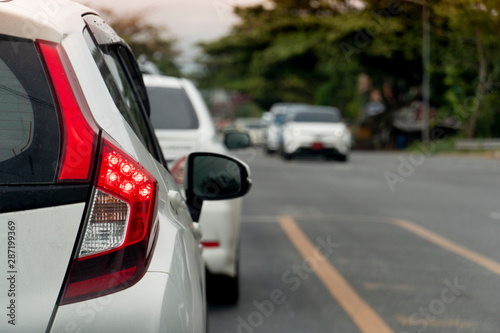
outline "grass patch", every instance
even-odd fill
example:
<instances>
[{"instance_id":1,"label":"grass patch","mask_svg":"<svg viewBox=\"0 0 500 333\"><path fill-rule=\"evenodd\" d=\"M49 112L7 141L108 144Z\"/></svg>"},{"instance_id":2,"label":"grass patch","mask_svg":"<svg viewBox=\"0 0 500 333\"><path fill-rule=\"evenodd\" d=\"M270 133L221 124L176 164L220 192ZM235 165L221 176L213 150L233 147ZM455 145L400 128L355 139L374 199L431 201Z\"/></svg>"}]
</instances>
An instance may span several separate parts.
<instances>
[{"instance_id":1,"label":"grass patch","mask_svg":"<svg viewBox=\"0 0 500 333\"><path fill-rule=\"evenodd\" d=\"M492 159L500 159L500 151L490 150L457 150L455 147L455 140L458 138L447 138L442 140L432 141L429 145L425 146L420 142L416 142L409 146L405 151L410 153L417 152L422 152L428 155L455 156L474 157L478 157Z\"/></svg>"},{"instance_id":2,"label":"grass patch","mask_svg":"<svg viewBox=\"0 0 500 333\"><path fill-rule=\"evenodd\" d=\"M424 152L429 153L433 155L445 152L458 152L455 147L455 138L446 138L448 139L439 140L430 142L428 145L423 145L420 141L412 144L405 150L411 152Z\"/></svg>"}]
</instances>

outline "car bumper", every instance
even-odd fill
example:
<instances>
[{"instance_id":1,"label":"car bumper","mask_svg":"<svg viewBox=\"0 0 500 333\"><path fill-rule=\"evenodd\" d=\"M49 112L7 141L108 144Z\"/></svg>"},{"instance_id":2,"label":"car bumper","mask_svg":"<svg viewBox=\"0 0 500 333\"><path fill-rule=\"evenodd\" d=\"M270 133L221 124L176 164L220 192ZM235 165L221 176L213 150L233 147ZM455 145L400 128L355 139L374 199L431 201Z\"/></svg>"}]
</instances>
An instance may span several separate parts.
<instances>
[{"instance_id":1,"label":"car bumper","mask_svg":"<svg viewBox=\"0 0 500 333\"><path fill-rule=\"evenodd\" d=\"M284 146L284 152L288 154L315 154L334 155L338 154L345 155L349 154L350 150L350 140L347 138L341 138L335 137L318 139L313 137L307 137L303 138L299 138L287 141Z\"/></svg>"},{"instance_id":2,"label":"car bumper","mask_svg":"<svg viewBox=\"0 0 500 333\"><path fill-rule=\"evenodd\" d=\"M266 148L269 150L273 151L277 151L279 148L279 141L278 139L274 140L269 140L269 138L266 142Z\"/></svg>"},{"instance_id":3,"label":"car bumper","mask_svg":"<svg viewBox=\"0 0 500 333\"><path fill-rule=\"evenodd\" d=\"M192 332L203 332L205 323L204 314L200 312L203 306L196 309L189 309L190 305L186 304L173 280L167 273L157 272L148 272L137 284L120 292L82 302L61 306L58 309L50 332ZM186 311L196 310L197 315L190 318L184 315Z\"/></svg>"}]
</instances>

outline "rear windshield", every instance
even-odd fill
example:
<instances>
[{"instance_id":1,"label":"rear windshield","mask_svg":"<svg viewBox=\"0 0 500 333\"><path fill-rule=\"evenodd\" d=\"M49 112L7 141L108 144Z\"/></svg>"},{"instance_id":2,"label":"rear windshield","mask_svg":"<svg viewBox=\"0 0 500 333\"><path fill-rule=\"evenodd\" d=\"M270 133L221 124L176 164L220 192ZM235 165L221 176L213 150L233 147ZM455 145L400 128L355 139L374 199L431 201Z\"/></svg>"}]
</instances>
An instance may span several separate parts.
<instances>
[{"instance_id":1,"label":"rear windshield","mask_svg":"<svg viewBox=\"0 0 500 333\"><path fill-rule=\"evenodd\" d=\"M340 122L341 119L339 115L335 113L318 113L308 112L304 112L302 113L297 113L293 120L293 121L298 122L320 122L335 123Z\"/></svg>"},{"instance_id":2,"label":"rear windshield","mask_svg":"<svg viewBox=\"0 0 500 333\"><path fill-rule=\"evenodd\" d=\"M47 184L54 183L56 177L60 146L60 134L57 111L54 105L49 84L47 80L43 66L39 58L34 42L4 35L0 35L0 184Z\"/></svg>"},{"instance_id":3,"label":"rear windshield","mask_svg":"<svg viewBox=\"0 0 500 333\"><path fill-rule=\"evenodd\" d=\"M261 129L265 127L263 124L248 124L247 123L246 128L251 129Z\"/></svg>"},{"instance_id":4,"label":"rear windshield","mask_svg":"<svg viewBox=\"0 0 500 333\"><path fill-rule=\"evenodd\" d=\"M151 123L155 129L196 129L200 126L194 109L186 93L183 89L176 88L156 87L147 87L151 109Z\"/></svg>"}]
</instances>

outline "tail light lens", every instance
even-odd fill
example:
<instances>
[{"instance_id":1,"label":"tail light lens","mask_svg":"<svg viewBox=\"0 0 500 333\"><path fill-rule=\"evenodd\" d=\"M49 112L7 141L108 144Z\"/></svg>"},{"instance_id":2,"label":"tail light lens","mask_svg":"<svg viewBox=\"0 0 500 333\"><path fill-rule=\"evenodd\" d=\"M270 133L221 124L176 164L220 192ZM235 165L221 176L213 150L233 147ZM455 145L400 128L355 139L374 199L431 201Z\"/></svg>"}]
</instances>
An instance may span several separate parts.
<instances>
[{"instance_id":1,"label":"tail light lens","mask_svg":"<svg viewBox=\"0 0 500 333\"><path fill-rule=\"evenodd\" d=\"M97 172L94 183L96 188L89 209L88 221L84 221L84 226L76 257L72 262L60 304L67 304L105 295L129 287L138 281L145 273L152 251L155 237L157 194L158 186L156 180L136 161L125 153L110 139L101 138L98 151L99 135L100 130L93 118L65 51L59 44L43 41L37 41L38 48L46 67L60 113L63 142L59 170L58 183L91 183L95 166L97 163Z\"/></svg>"},{"instance_id":2,"label":"tail light lens","mask_svg":"<svg viewBox=\"0 0 500 333\"><path fill-rule=\"evenodd\" d=\"M129 204L111 195L100 190L97 190L93 201L90 215L90 219L86 228L83 241L79 251L79 258L93 255L118 248L123 245L126 235L126 229L130 214L130 208Z\"/></svg>"},{"instance_id":3,"label":"tail light lens","mask_svg":"<svg viewBox=\"0 0 500 333\"><path fill-rule=\"evenodd\" d=\"M156 188L156 184L152 176L138 164L131 159L127 158L109 143L104 143L96 194L92 205L90 217L79 253L80 258L90 256L112 250L141 241L145 236L148 218L151 214Z\"/></svg>"},{"instance_id":4,"label":"tail light lens","mask_svg":"<svg viewBox=\"0 0 500 333\"><path fill-rule=\"evenodd\" d=\"M62 157L60 161L58 183L68 182L72 183L79 182L88 183L91 179L91 172L97 147L99 129L90 116L90 111L84 97L75 75L72 69L67 56L64 50L59 44L43 41L37 41L37 45L44 59L47 70L51 79L55 97L61 114L61 126L63 133L62 148L61 146Z\"/></svg>"},{"instance_id":5,"label":"tail light lens","mask_svg":"<svg viewBox=\"0 0 500 333\"><path fill-rule=\"evenodd\" d=\"M202 241L201 244L206 248L215 248L220 246L219 243L220 242L214 241Z\"/></svg>"},{"instance_id":6,"label":"tail light lens","mask_svg":"<svg viewBox=\"0 0 500 333\"><path fill-rule=\"evenodd\" d=\"M154 178L140 165L114 145L107 140L103 140L97 179L97 188L93 201L90 215L83 233L84 235L78 254L78 258L74 260L62 304L66 304L108 294L129 287L138 281L145 272L153 246L156 211L157 184Z\"/></svg>"}]
</instances>

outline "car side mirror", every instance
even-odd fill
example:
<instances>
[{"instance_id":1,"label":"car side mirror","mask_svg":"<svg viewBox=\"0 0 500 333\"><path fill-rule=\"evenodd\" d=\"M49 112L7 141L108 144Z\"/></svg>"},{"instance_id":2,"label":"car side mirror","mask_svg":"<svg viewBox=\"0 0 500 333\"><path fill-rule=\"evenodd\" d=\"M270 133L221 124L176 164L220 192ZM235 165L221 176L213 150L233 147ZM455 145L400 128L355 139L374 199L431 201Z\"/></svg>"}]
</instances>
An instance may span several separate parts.
<instances>
[{"instance_id":1,"label":"car side mirror","mask_svg":"<svg viewBox=\"0 0 500 333\"><path fill-rule=\"evenodd\" d=\"M202 206L203 201L227 200L243 196L250 190L251 186L250 170L246 164L234 158L228 156L212 153L198 152L189 154L186 161L185 172L184 185L186 193L186 202L194 221L198 221Z\"/></svg>"},{"instance_id":2,"label":"car side mirror","mask_svg":"<svg viewBox=\"0 0 500 333\"><path fill-rule=\"evenodd\" d=\"M251 140L249 134L244 132L231 131L224 133L224 143L226 147L230 150L233 150L247 148L251 146L252 146Z\"/></svg>"}]
</instances>

